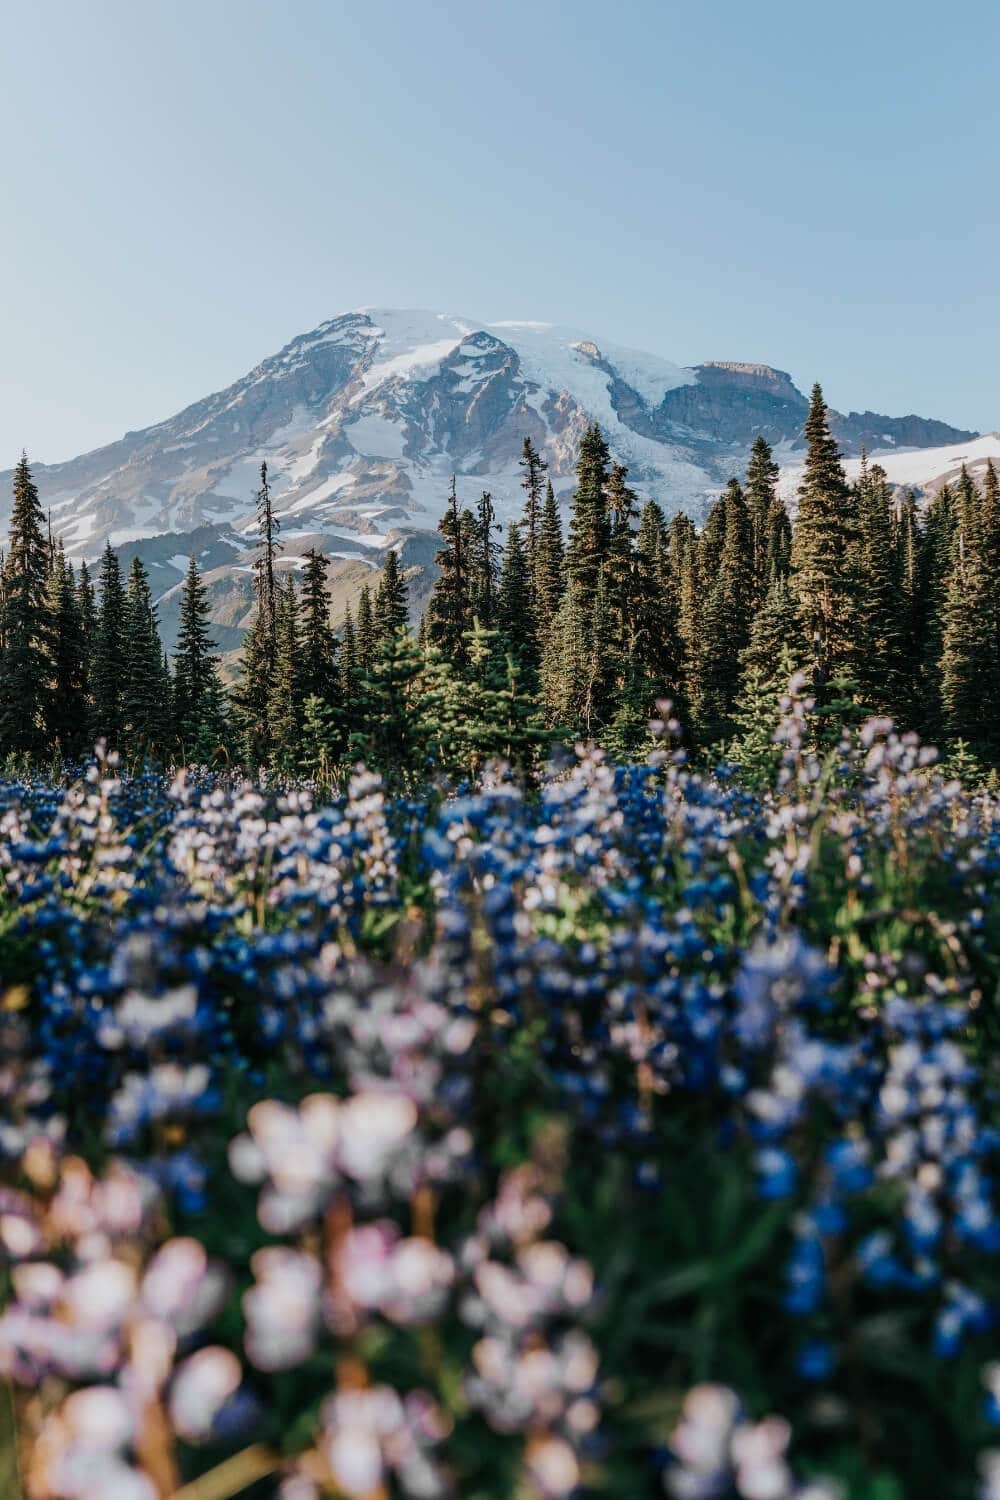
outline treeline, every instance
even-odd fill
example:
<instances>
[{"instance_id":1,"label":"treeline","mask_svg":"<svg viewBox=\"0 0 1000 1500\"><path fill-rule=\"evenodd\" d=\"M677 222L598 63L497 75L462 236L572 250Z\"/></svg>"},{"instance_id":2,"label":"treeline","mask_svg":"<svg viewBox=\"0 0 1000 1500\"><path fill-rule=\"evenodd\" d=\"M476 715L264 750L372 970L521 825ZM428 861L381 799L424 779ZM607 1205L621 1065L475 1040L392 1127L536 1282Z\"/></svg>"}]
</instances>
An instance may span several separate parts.
<instances>
[{"instance_id":1,"label":"treeline","mask_svg":"<svg viewBox=\"0 0 1000 1500\"><path fill-rule=\"evenodd\" d=\"M436 775L459 780L496 755L527 767L553 739L594 738L622 757L643 753L658 700L670 699L694 750L759 771L774 759L770 735L790 675L805 670L818 701L820 733L876 711L992 765L1000 761L1000 487L991 463L980 490L965 470L919 514L912 494L890 490L883 469L863 461L858 482L848 484L817 385L805 428L806 456L794 529L777 490L778 468L763 437L754 442L744 481L731 480L698 529L687 516L639 502L596 423L582 437L566 536L544 460L527 438L523 444L523 514L503 534L487 491L472 510L460 504L454 482L439 527L438 578L417 634L410 630L406 579L392 550L374 588L365 587L337 637L330 625L329 559L315 549L306 554L299 581L279 566L280 536L265 467L257 497L260 549L255 571L256 609L236 687L224 692L210 631L207 595L193 557L184 581L178 645L171 665L163 652L148 577L138 557L123 580L111 545L104 552L95 589L85 562L77 574L47 530L26 458L16 467L10 543L0 573L0 753L73 759L102 737L133 759L232 762L330 778L362 759L404 785Z\"/></svg>"}]
</instances>

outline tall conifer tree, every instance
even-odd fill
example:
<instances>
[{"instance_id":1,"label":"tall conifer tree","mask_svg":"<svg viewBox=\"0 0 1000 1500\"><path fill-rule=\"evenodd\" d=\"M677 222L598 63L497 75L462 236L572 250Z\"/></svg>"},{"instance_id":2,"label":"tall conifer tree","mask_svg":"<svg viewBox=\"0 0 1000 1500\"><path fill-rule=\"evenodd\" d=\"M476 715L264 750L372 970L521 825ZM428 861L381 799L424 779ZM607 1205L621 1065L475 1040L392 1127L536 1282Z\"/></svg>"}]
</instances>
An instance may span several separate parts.
<instances>
[{"instance_id":1,"label":"tall conifer tree","mask_svg":"<svg viewBox=\"0 0 1000 1500\"><path fill-rule=\"evenodd\" d=\"M565 557L567 573L575 579L580 591L580 605L588 615L597 586L598 576L606 557L610 534L606 489L609 473L609 449L598 424L594 422L586 431L581 441L576 468L577 482L572 502L568 543Z\"/></svg>"},{"instance_id":2,"label":"tall conifer tree","mask_svg":"<svg viewBox=\"0 0 1000 1500\"><path fill-rule=\"evenodd\" d=\"M564 548L561 523L553 486L549 480L543 504L535 564L532 575L536 614L536 627L539 655L543 647L545 636L559 607L565 586Z\"/></svg>"},{"instance_id":3,"label":"tall conifer tree","mask_svg":"<svg viewBox=\"0 0 1000 1500\"><path fill-rule=\"evenodd\" d=\"M439 522L438 528L444 543L435 558L438 574L428 609L427 633L430 644L437 648L453 663L464 665L467 646L466 635L472 624L473 608L470 584L469 549L471 517L459 507L455 480L453 476L447 507Z\"/></svg>"},{"instance_id":4,"label":"tall conifer tree","mask_svg":"<svg viewBox=\"0 0 1000 1500\"><path fill-rule=\"evenodd\" d=\"M130 568L125 596L124 619L124 668L123 701L126 735L129 752L136 756L162 756L168 740L171 686L164 665L164 657L147 573L140 558L135 555Z\"/></svg>"},{"instance_id":5,"label":"tall conifer tree","mask_svg":"<svg viewBox=\"0 0 1000 1500\"><path fill-rule=\"evenodd\" d=\"M103 738L111 749L124 750L126 725L125 704L126 661L125 656L126 602L117 555L108 541L102 558L99 576L100 597L95 638L92 690L93 708L93 733L95 738Z\"/></svg>"},{"instance_id":6,"label":"tall conifer tree","mask_svg":"<svg viewBox=\"0 0 1000 1500\"><path fill-rule=\"evenodd\" d=\"M854 504L842 467L838 447L830 431L826 405L818 383L813 388L805 430L807 451L792 549L794 585L805 631L814 688L821 702L828 697L832 681L850 671L856 662L858 581L857 570L858 531Z\"/></svg>"},{"instance_id":7,"label":"tall conifer tree","mask_svg":"<svg viewBox=\"0 0 1000 1500\"><path fill-rule=\"evenodd\" d=\"M329 558L314 547L307 552L303 576L300 604L301 630L301 692L304 700L314 697L331 706L341 701L336 659L336 639L330 623L330 600L326 579L330 564Z\"/></svg>"},{"instance_id":8,"label":"tall conifer tree","mask_svg":"<svg viewBox=\"0 0 1000 1500\"><path fill-rule=\"evenodd\" d=\"M48 589L49 555L44 519L26 455L22 454L14 473L10 537L4 564L0 664L0 745L7 751L36 754L46 749L46 726L52 687L50 646L51 618Z\"/></svg>"},{"instance_id":9,"label":"tall conifer tree","mask_svg":"<svg viewBox=\"0 0 1000 1500\"><path fill-rule=\"evenodd\" d=\"M56 549L50 576L49 603L51 626L52 691L48 720L48 729L54 747L63 758L72 758L86 749L88 712L87 691L87 654L75 577L60 542Z\"/></svg>"},{"instance_id":10,"label":"tall conifer tree","mask_svg":"<svg viewBox=\"0 0 1000 1500\"><path fill-rule=\"evenodd\" d=\"M398 553L391 547L386 555L385 563L377 591L374 608L374 621L376 634L380 645L389 644L399 631L407 626L409 614L408 587L400 569Z\"/></svg>"},{"instance_id":11,"label":"tall conifer tree","mask_svg":"<svg viewBox=\"0 0 1000 1500\"><path fill-rule=\"evenodd\" d=\"M174 736L185 759L210 760L225 738L224 694L219 676L216 646L210 635L208 595L192 551L182 591L178 634L174 663L173 705L174 709Z\"/></svg>"}]
</instances>

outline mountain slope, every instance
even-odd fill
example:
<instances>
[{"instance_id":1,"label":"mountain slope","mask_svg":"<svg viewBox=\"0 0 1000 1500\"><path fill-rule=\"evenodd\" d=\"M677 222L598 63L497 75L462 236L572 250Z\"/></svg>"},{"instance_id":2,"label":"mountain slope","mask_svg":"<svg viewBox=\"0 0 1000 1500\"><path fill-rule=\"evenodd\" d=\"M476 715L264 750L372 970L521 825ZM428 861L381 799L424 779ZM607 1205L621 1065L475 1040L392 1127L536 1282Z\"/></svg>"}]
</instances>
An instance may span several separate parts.
<instances>
[{"instance_id":1,"label":"mountain slope","mask_svg":"<svg viewBox=\"0 0 1000 1500\"><path fill-rule=\"evenodd\" d=\"M263 459L269 463L277 508L291 531L316 527L360 554L381 547L392 529L433 526L442 509L451 473L457 471L472 499L481 487L492 488L502 516L520 505L518 459L525 434L543 448L560 493L571 485L576 444L583 425L596 417L641 494L655 494L668 509L702 509L706 499L740 462L757 431L790 455L799 443L806 401L787 375L764 366L713 362L690 369L574 331L536 323L479 324L447 315L367 309L338 317L297 338L242 379L153 427L67 463L35 466L40 493L71 553L93 555L109 537L116 544L163 532L187 532L204 523L246 528ZM847 451L888 446L928 446L969 440L976 435L919 418L894 419L866 413L834 418L835 431Z\"/></svg>"},{"instance_id":2,"label":"mountain slope","mask_svg":"<svg viewBox=\"0 0 1000 1500\"><path fill-rule=\"evenodd\" d=\"M168 640L176 588L191 549L209 573L216 622L231 645L239 641L251 603L253 505L262 461L267 462L281 525L285 567L296 567L308 546L317 545L337 559L337 571L360 581L389 545L404 545L414 567L426 567L431 532L444 506L452 472L467 503L488 487L504 520L521 510L519 457L525 435L543 452L561 500L571 492L577 443L586 424L597 418L640 495L700 517L716 490L743 465L752 439L762 431L786 463L799 454L806 401L788 375L764 365L713 361L690 369L577 331L534 322L479 323L445 314L368 308L334 318L294 340L228 388L193 404L169 419L66 463L32 465L43 503L71 555L95 557L108 539L124 553L140 552L157 583ZM977 435L925 419L854 413L833 416L834 429L845 451L971 443ZM0 475L0 523L10 502L9 475Z\"/></svg>"}]
</instances>

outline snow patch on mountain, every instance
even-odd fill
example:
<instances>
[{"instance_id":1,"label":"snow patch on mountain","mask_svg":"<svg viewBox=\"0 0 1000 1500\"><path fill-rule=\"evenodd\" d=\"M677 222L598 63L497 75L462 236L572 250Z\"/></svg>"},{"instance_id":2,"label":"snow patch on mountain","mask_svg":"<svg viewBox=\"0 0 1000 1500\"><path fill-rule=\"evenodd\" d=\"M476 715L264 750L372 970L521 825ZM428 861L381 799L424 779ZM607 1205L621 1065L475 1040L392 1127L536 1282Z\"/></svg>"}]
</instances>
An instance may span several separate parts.
<instances>
[{"instance_id":1,"label":"snow patch on mountain","mask_svg":"<svg viewBox=\"0 0 1000 1500\"><path fill-rule=\"evenodd\" d=\"M920 496L930 496L944 484L958 479L963 464L974 478L980 477L988 460L1000 467L1000 433L993 432L965 442L932 448L875 450L868 454L868 463L882 466L891 485L914 489ZM801 455L789 462L787 454L778 458L784 461L778 487L786 501L794 503L802 477L804 465ZM844 459L843 466L848 479L853 481L858 478L861 467L860 456Z\"/></svg>"}]
</instances>

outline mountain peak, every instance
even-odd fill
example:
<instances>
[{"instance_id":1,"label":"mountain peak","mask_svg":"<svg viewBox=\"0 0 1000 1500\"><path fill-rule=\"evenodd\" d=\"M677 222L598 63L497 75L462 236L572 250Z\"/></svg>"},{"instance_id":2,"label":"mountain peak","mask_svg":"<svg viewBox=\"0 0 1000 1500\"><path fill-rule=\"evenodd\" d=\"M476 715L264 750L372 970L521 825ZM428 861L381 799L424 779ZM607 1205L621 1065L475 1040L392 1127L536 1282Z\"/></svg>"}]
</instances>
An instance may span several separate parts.
<instances>
[{"instance_id":1,"label":"mountain peak","mask_svg":"<svg viewBox=\"0 0 1000 1500\"><path fill-rule=\"evenodd\" d=\"M452 472L469 501L488 487L503 519L518 513L521 503L519 458L525 435L543 452L558 496L565 501L572 489L578 440L588 422L598 421L638 493L700 516L713 493L741 463L759 431L782 453L799 447L805 399L788 374L763 363L717 360L687 369L661 356L619 345L594 331L527 319L489 322L423 309L364 307L336 315L291 340L233 384L151 427L76 460L36 469L40 493L70 554L92 556L103 546L215 524L230 539L250 534L260 463L267 461L285 538L318 537L329 551L373 561L392 538L433 528L445 502ZM863 413L832 417L844 451L944 443L974 436L942 424Z\"/></svg>"}]
</instances>

